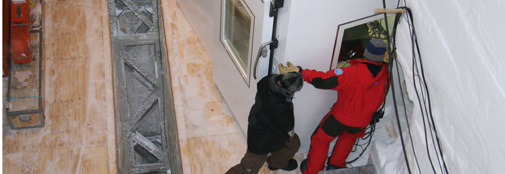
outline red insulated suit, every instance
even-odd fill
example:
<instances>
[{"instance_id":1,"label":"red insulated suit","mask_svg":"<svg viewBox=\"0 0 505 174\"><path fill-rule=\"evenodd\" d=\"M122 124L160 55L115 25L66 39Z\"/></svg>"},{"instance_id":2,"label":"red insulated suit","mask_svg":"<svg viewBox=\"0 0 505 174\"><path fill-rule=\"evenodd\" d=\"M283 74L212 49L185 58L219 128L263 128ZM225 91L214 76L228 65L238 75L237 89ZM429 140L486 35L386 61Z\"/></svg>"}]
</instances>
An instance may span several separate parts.
<instances>
[{"instance_id":1,"label":"red insulated suit","mask_svg":"<svg viewBox=\"0 0 505 174\"><path fill-rule=\"evenodd\" d=\"M337 137L339 137L332 153L329 163L338 167L345 167L346 163L345 161L351 150L357 138L362 137L371 121L374 113L383 103L387 87L388 70L385 64L363 60L350 60L351 66L332 70L324 72L306 69L302 70L302 75L305 81L312 84L316 88L338 90L338 99L333 105L331 110L322 120L311 138L311 143L307 163L307 168L303 174L311 174L316 173L324 168L324 164L328 153L330 142Z\"/></svg>"}]
</instances>

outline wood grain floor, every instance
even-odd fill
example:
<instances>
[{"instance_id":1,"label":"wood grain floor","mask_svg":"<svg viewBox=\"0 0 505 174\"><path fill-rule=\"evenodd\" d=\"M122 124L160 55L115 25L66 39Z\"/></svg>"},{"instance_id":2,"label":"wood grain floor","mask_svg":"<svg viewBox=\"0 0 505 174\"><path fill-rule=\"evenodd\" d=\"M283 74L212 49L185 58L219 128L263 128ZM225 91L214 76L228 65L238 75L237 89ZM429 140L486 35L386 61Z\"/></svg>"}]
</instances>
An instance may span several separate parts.
<instances>
[{"instance_id":1,"label":"wood grain floor","mask_svg":"<svg viewBox=\"0 0 505 174\"><path fill-rule=\"evenodd\" d=\"M36 173L64 174L83 173L99 174L106 173L117 173L115 144L112 72L111 63L111 52L107 5L105 0L72 1L67 0L45 0L43 6L43 34L44 38L43 55L43 93L46 127L18 130L12 130L4 118L3 127L3 173L10 174L25 173L29 174ZM226 106L212 78L212 62L184 16L175 0L161 0L166 45L169 55L169 63L180 147L183 173L188 174L222 174L239 162L246 150L246 139ZM298 169L292 172L278 171L270 171L264 166L260 174L279 173L291 174L300 173ZM300 154L296 160L302 160Z\"/></svg>"},{"instance_id":2,"label":"wood grain floor","mask_svg":"<svg viewBox=\"0 0 505 174\"><path fill-rule=\"evenodd\" d=\"M106 1L97 0L89 1L73 1L47 0L43 3L43 23L42 27L43 37L43 94L46 123L44 128L13 130L4 121L3 132L3 173L116 173L116 163L113 107L112 96L110 44L108 33L108 25Z\"/></svg>"}]
</instances>

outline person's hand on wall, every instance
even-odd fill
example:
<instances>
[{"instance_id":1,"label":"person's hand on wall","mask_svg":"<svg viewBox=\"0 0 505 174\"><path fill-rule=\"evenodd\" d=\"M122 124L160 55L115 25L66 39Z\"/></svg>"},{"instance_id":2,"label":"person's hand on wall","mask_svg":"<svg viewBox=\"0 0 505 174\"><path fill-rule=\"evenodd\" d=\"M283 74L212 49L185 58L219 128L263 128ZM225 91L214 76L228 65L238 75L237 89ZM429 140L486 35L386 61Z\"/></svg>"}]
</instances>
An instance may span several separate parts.
<instances>
[{"instance_id":1,"label":"person's hand on wall","mask_svg":"<svg viewBox=\"0 0 505 174\"><path fill-rule=\"evenodd\" d=\"M280 74L284 74L290 72L300 72L300 70L301 68L296 66L290 62L288 60L287 65L289 66L284 66L284 65L280 63L279 65L278 63L278 66Z\"/></svg>"}]
</instances>

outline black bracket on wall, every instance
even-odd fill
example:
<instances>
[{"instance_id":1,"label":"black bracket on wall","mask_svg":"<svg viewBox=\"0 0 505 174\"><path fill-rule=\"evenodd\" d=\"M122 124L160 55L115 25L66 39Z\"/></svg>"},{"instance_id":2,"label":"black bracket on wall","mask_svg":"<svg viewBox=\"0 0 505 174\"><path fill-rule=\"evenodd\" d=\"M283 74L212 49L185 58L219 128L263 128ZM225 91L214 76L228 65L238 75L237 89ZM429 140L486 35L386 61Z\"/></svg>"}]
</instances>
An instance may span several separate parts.
<instances>
[{"instance_id":1,"label":"black bracket on wall","mask_svg":"<svg viewBox=\"0 0 505 174\"><path fill-rule=\"evenodd\" d=\"M278 9L283 7L284 3L284 0L272 0L270 8L270 11L269 16L272 17L277 16Z\"/></svg>"},{"instance_id":2,"label":"black bracket on wall","mask_svg":"<svg viewBox=\"0 0 505 174\"><path fill-rule=\"evenodd\" d=\"M270 49L272 50L277 48L278 46L278 42L277 38L272 38L272 43L270 45Z\"/></svg>"},{"instance_id":3,"label":"black bracket on wall","mask_svg":"<svg viewBox=\"0 0 505 174\"><path fill-rule=\"evenodd\" d=\"M278 10L284 6L284 0L272 0L270 6L270 11L269 16L274 18L273 24L272 39L272 43L270 46L270 54L268 71L268 75L270 75L272 74L272 70L274 55L274 48L275 50L278 46L278 41L276 38L276 30L278 14Z\"/></svg>"}]
</instances>

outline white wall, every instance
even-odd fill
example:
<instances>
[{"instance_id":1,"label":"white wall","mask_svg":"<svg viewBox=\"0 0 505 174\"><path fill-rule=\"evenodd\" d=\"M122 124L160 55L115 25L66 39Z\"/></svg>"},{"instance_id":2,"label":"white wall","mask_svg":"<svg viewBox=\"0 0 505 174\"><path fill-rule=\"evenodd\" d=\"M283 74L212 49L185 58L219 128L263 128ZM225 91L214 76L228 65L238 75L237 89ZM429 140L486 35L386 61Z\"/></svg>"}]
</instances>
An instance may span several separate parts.
<instances>
[{"instance_id":1,"label":"white wall","mask_svg":"<svg viewBox=\"0 0 505 174\"><path fill-rule=\"evenodd\" d=\"M214 22L214 18L215 10L219 8L220 4L220 0L179 0L177 1L189 22L195 32L199 38L206 51L208 55L214 55L213 46L213 42L215 37L213 28L219 28L219 22Z\"/></svg>"},{"instance_id":2,"label":"white wall","mask_svg":"<svg viewBox=\"0 0 505 174\"><path fill-rule=\"evenodd\" d=\"M407 1L407 5L412 10L426 77L431 99L433 115L447 165L450 173L503 173L505 169L505 139L503 135L505 119L505 68L505 44L503 32L505 28L505 3L500 0L473 1L469 0L451 0L447 1L431 0L424 1ZM398 47L398 56L404 70L411 99L415 102L413 120L411 124L415 149L421 168L421 173L433 173L425 152L423 123L412 84L412 64L410 39L406 23L404 19L398 29L397 43ZM409 160L414 173L418 173L412 153L413 148L409 147ZM436 167L437 173L441 173L440 168ZM407 173L403 171L397 173Z\"/></svg>"}]
</instances>

